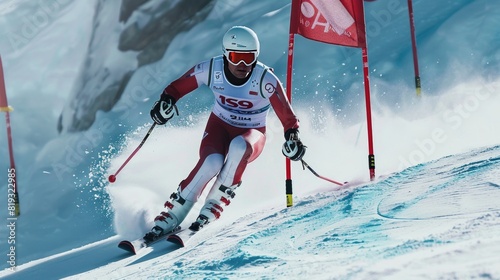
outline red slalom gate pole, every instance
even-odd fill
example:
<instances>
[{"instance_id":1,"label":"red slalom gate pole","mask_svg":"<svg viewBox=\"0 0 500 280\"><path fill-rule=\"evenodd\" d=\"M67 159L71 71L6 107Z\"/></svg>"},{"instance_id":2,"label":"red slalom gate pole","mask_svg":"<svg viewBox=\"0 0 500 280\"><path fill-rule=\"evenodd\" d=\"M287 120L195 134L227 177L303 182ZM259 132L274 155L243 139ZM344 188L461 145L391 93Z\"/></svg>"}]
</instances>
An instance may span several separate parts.
<instances>
[{"instance_id":1,"label":"red slalom gate pole","mask_svg":"<svg viewBox=\"0 0 500 280\"><path fill-rule=\"evenodd\" d=\"M293 62L294 40L294 33L289 33L288 57L287 64L286 90L286 94L288 99L291 104L292 101L292 84ZM286 178L285 183L286 199L286 203L287 207L293 207L293 191L292 180L291 161L288 157L285 160L285 168Z\"/></svg>"},{"instance_id":2,"label":"red slalom gate pole","mask_svg":"<svg viewBox=\"0 0 500 280\"><path fill-rule=\"evenodd\" d=\"M421 82L419 73L418 56L416 41L415 29L414 18L412 0L408 0L408 7L410 26L411 35L412 47L413 58L414 64L415 80L416 92L417 96L421 96Z\"/></svg>"},{"instance_id":3,"label":"red slalom gate pole","mask_svg":"<svg viewBox=\"0 0 500 280\"><path fill-rule=\"evenodd\" d=\"M14 160L13 147L10 119L10 113L13 109L8 104L7 100L3 69L1 57L0 58L0 112L5 112L6 120L6 124L8 144L9 155L10 161L10 167L8 170L8 202L9 216L14 216L16 217L20 215L20 207L18 191L17 182L16 169Z\"/></svg>"},{"instance_id":4,"label":"red slalom gate pole","mask_svg":"<svg viewBox=\"0 0 500 280\"><path fill-rule=\"evenodd\" d=\"M156 123L153 123L152 125L145 136L141 142L138 146L126 160L120 167L116 172L108 177L108 181L111 183L113 183L116 181L116 177L119 173L126 165L135 155L141 148L152 132L156 125Z\"/></svg>"},{"instance_id":5,"label":"red slalom gate pole","mask_svg":"<svg viewBox=\"0 0 500 280\"><path fill-rule=\"evenodd\" d=\"M373 138L372 119L371 112L370 89L369 77L368 60L368 55L367 46L362 49L362 57L364 78L365 96L365 101L367 121L368 145L368 149L369 151L368 156L368 160L370 180L373 181L375 178L375 159L373 143Z\"/></svg>"}]
</instances>

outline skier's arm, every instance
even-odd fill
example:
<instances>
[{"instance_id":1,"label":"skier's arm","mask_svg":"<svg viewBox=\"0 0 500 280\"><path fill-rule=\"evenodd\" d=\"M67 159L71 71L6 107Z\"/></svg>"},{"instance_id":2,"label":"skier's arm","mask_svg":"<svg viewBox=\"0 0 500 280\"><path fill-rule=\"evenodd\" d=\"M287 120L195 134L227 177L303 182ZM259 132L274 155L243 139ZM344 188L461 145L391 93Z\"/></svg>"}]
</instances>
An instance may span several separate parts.
<instances>
[{"instance_id":1,"label":"skier's arm","mask_svg":"<svg viewBox=\"0 0 500 280\"><path fill-rule=\"evenodd\" d=\"M181 98L199 87L199 85L208 83L208 71L205 71L209 62L205 61L205 62L200 63L188 70L186 73L176 80L170 83L163 91L158 101L153 106L150 113L152 120L156 123L161 125L164 124L173 117L174 109L177 114L177 110L175 103Z\"/></svg>"},{"instance_id":2,"label":"skier's arm","mask_svg":"<svg viewBox=\"0 0 500 280\"><path fill-rule=\"evenodd\" d=\"M206 60L196 65L190 69L180 77L172 82L166 87L162 93L173 97L175 101L177 101L184 96L193 91L203 84L208 84L208 80L209 76L211 60Z\"/></svg>"},{"instance_id":3,"label":"skier's arm","mask_svg":"<svg viewBox=\"0 0 500 280\"><path fill-rule=\"evenodd\" d=\"M195 68L199 66L194 66L183 75L179 78L170 83L164 90L162 94L170 95L172 97L177 101L181 98L194 90L199 87L199 86L195 72Z\"/></svg>"},{"instance_id":4,"label":"skier's arm","mask_svg":"<svg viewBox=\"0 0 500 280\"><path fill-rule=\"evenodd\" d=\"M268 71L265 75L263 82L261 86L263 92L269 96L270 103L282 124L285 132L290 129L299 129L299 121L294 112L291 106L287 97L284 92L284 88L276 76L272 72Z\"/></svg>"},{"instance_id":5,"label":"skier's arm","mask_svg":"<svg viewBox=\"0 0 500 280\"><path fill-rule=\"evenodd\" d=\"M300 161L305 154L306 148L301 141L299 135L299 121L294 112L286 95L285 94L284 89L277 77L273 73L268 71L263 81L264 83L264 90L270 95L269 99L273 108L281 122L284 128L284 132L285 142L282 147L282 154L294 161Z\"/></svg>"}]
</instances>

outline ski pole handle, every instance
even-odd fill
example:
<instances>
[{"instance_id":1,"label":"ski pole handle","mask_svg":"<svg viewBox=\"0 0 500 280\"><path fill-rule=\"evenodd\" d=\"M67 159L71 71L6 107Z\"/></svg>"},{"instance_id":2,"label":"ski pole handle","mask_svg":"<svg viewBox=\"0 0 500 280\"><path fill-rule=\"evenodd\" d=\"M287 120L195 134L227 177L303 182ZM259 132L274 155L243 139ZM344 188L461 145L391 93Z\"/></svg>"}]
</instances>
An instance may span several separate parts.
<instances>
[{"instance_id":1,"label":"ski pole handle","mask_svg":"<svg viewBox=\"0 0 500 280\"><path fill-rule=\"evenodd\" d=\"M135 155L140 149L148 138L149 136L152 132L156 125L154 122L141 142L138 146L126 160L120 167L116 172L116 173L111 175L107 178L110 183L114 183L116 181L116 177L119 173L131 159L131 158L135 156Z\"/></svg>"}]
</instances>

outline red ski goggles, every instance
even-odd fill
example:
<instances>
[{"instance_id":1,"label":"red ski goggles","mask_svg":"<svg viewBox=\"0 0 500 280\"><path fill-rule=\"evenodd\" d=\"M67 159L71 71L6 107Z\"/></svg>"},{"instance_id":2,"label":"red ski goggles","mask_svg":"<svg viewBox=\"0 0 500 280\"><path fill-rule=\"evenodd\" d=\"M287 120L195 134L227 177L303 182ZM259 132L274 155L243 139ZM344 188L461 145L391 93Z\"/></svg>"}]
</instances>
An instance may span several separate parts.
<instances>
[{"instance_id":1,"label":"red ski goggles","mask_svg":"<svg viewBox=\"0 0 500 280\"><path fill-rule=\"evenodd\" d=\"M249 66L253 64L257 59L257 51L247 52L227 51L227 55L226 56L229 62L235 66L242 62L247 66Z\"/></svg>"}]
</instances>

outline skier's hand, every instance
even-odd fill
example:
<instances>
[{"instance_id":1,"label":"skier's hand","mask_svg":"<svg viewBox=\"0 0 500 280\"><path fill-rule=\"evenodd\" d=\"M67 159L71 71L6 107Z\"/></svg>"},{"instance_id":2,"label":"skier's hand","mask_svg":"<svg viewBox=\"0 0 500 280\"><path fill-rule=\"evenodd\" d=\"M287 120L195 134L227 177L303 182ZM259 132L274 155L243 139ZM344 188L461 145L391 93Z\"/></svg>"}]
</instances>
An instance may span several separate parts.
<instances>
[{"instance_id":1,"label":"skier's hand","mask_svg":"<svg viewBox=\"0 0 500 280\"><path fill-rule=\"evenodd\" d=\"M150 115L152 119L155 123L159 125L163 125L164 124L174 116L174 108L177 115L178 113L177 108L175 105L175 99L172 97L166 94L162 94L160 100L156 102L155 103L152 108L150 112Z\"/></svg>"},{"instance_id":2,"label":"skier's hand","mask_svg":"<svg viewBox=\"0 0 500 280\"><path fill-rule=\"evenodd\" d=\"M306 150L306 146L304 146L299 137L299 131L296 129L288 129L285 133L285 138L286 142L284 143L282 147L282 154L294 161L298 161L301 160L304 155Z\"/></svg>"}]
</instances>

